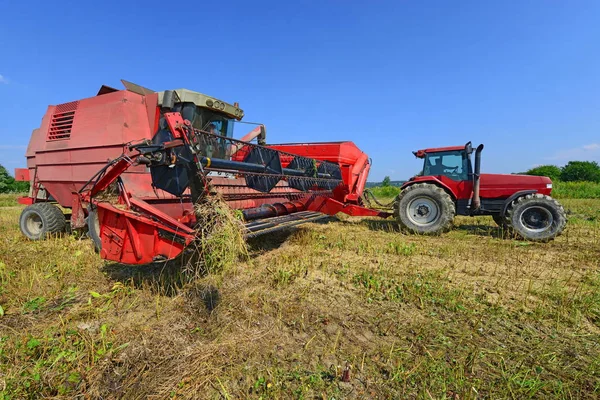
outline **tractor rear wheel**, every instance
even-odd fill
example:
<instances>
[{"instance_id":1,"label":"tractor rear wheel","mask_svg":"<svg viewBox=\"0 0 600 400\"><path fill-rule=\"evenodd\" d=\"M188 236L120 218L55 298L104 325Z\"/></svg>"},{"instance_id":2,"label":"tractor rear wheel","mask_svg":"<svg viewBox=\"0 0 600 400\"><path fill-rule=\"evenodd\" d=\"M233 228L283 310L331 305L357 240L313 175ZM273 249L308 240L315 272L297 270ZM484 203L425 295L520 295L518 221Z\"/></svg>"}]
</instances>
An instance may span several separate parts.
<instances>
[{"instance_id":1,"label":"tractor rear wheel","mask_svg":"<svg viewBox=\"0 0 600 400\"><path fill-rule=\"evenodd\" d=\"M55 205L48 203L37 203L27 206L21 213L19 221L21 232L28 238L32 240L40 240L44 239L49 235L64 232L66 228L66 218L62 211Z\"/></svg>"},{"instance_id":2,"label":"tractor rear wheel","mask_svg":"<svg viewBox=\"0 0 600 400\"><path fill-rule=\"evenodd\" d=\"M549 196L540 194L530 194L514 200L508 212L508 216L515 232L524 239L534 241L546 242L553 239L562 233L566 225L567 220L565 211L558 201Z\"/></svg>"},{"instance_id":3,"label":"tractor rear wheel","mask_svg":"<svg viewBox=\"0 0 600 400\"><path fill-rule=\"evenodd\" d=\"M394 215L400 226L412 233L433 235L442 233L450 229L455 215L455 205L453 200L448 193L438 186L431 184L416 184L406 188L399 194L394 203Z\"/></svg>"}]
</instances>

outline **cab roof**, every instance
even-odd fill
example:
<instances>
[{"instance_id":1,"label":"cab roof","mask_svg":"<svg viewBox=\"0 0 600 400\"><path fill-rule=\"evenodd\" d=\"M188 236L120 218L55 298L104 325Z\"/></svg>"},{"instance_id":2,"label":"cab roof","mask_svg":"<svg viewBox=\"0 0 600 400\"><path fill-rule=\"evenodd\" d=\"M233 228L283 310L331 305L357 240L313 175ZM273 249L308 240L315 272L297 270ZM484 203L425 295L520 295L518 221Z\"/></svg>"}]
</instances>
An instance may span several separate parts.
<instances>
[{"instance_id":1,"label":"cab roof","mask_svg":"<svg viewBox=\"0 0 600 400\"><path fill-rule=\"evenodd\" d=\"M424 158L426 154L441 152L454 151L460 151L465 150L466 146L462 145L463 146L451 146L447 147L431 148L423 149L415 151L412 153L418 158Z\"/></svg>"}]
</instances>

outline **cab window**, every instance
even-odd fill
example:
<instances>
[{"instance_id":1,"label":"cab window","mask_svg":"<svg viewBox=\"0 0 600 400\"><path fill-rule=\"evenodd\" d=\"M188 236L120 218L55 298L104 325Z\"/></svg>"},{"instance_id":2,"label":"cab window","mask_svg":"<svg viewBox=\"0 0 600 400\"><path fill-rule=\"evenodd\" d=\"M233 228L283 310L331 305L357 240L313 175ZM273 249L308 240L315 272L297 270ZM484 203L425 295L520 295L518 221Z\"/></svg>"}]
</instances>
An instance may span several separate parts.
<instances>
[{"instance_id":1,"label":"cab window","mask_svg":"<svg viewBox=\"0 0 600 400\"><path fill-rule=\"evenodd\" d=\"M450 152L438 152L429 154L425 157L423 175L428 176L436 176L443 175L458 181L469 179L470 167L469 156L463 151L452 151Z\"/></svg>"}]
</instances>

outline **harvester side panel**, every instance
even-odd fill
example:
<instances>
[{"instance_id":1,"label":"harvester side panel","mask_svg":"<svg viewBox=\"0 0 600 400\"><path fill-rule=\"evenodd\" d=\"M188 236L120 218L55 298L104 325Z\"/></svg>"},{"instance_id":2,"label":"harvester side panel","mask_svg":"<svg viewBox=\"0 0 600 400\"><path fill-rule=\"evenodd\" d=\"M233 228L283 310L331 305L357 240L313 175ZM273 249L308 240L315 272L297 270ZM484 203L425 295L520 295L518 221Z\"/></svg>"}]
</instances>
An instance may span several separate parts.
<instances>
[{"instance_id":1,"label":"harvester side panel","mask_svg":"<svg viewBox=\"0 0 600 400\"><path fill-rule=\"evenodd\" d=\"M151 138L156 123L157 99L156 93L146 97L123 90L56 106L50 106L39 129L34 130L27 152L28 164L31 179L42 185L58 203L65 207L71 207L72 192L78 191L87 180L106 164L107 160L119 157L123 152L125 143ZM123 176L129 188L142 197L154 195L146 169L142 166L130 168Z\"/></svg>"}]
</instances>

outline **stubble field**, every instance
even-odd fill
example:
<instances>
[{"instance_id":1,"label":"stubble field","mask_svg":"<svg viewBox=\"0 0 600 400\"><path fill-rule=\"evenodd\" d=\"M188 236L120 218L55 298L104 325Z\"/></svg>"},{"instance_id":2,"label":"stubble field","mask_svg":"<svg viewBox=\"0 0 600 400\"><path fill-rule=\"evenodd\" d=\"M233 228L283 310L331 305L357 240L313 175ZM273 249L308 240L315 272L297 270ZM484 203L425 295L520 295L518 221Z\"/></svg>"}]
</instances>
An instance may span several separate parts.
<instances>
[{"instance_id":1,"label":"stubble field","mask_svg":"<svg viewBox=\"0 0 600 400\"><path fill-rule=\"evenodd\" d=\"M266 399L295 398L299 399L390 398L451 399L599 398L600 389L600 200L560 200L570 212L568 226L563 236L545 245L506 238L489 217L455 219L456 229L440 237L409 236L398 232L391 221L344 217L321 224L308 224L292 231L258 238L249 243L249 258L191 283L181 285L175 266L158 265L132 268L102 262L87 238L70 235L37 242L27 241L18 230L20 209L13 196L0 196L0 399L45 398Z\"/></svg>"}]
</instances>

